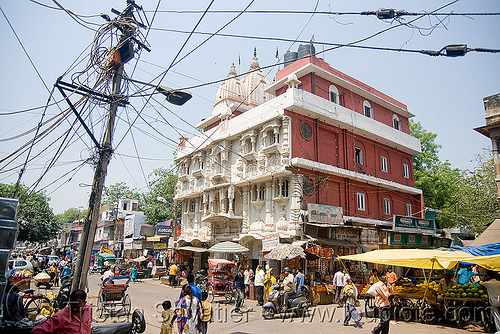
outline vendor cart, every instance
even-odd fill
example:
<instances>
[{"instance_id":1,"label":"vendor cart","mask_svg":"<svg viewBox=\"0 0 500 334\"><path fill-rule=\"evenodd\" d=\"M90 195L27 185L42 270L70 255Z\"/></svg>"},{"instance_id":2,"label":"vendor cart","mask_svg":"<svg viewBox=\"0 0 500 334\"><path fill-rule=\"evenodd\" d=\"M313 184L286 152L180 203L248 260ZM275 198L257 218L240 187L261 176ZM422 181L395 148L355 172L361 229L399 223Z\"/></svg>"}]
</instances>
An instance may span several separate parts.
<instances>
[{"instance_id":1,"label":"vendor cart","mask_svg":"<svg viewBox=\"0 0 500 334\"><path fill-rule=\"evenodd\" d=\"M209 267L208 273L208 277L209 281L208 288L209 301L213 303L215 296L224 297L227 302L232 302L234 297L233 292L233 276L231 272L235 264L231 261L223 259L208 259Z\"/></svg>"},{"instance_id":2,"label":"vendor cart","mask_svg":"<svg viewBox=\"0 0 500 334\"><path fill-rule=\"evenodd\" d=\"M495 325L493 321L489 304L488 299L480 298L468 298L454 297L444 297L444 305L445 319L456 323L459 328L463 328L470 323L474 322L475 323L481 322L483 324L485 332L490 333L496 332Z\"/></svg>"}]
</instances>

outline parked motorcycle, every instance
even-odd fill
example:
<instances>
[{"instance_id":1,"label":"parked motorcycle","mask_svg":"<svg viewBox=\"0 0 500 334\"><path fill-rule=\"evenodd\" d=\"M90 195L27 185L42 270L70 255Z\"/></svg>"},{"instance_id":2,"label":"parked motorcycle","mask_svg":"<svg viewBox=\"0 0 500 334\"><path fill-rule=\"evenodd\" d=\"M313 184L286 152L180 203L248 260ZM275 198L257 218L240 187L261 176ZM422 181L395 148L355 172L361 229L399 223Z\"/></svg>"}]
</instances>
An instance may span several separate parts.
<instances>
[{"instance_id":1,"label":"parked motorcycle","mask_svg":"<svg viewBox=\"0 0 500 334\"><path fill-rule=\"evenodd\" d=\"M209 284L209 280L206 271L202 270L197 273L195 277L195 285L199 287L201 290L202 291L208 291L210 283Z\"/></svg>"},{"instance_id":2,"label":"parked motorcycle","mask_svg":"<svg viewBox=\"0 0 500 334\"><path fill-rule=\"evenodd\" d=\"M262 316L266 319L273 319L276 313L282 313L284 298L284 292L279 284L273 285L273 291L269 295L268 302L263 305ZM304 285L301 289L301 291L289 297L288 302L288 306L286 312L290 312L294 314L298 317L302 317L306 314L309 304L308 297L310 293L309 287Z\"/></svg>"},{"instance_id":3,"label":"parked motorcycle","mask_svg":"<svg viewBox=\"0 0 500 334\"><path fill-rule=\"evenodd\" d=\"M62 276L60 283L60 288L58 293L54 302L54 307L57 311L65 307L69 301L70 292L72 283L72 276L67 275L63 277Z\"/></svg>"},{"instance_id":4,"label":"parked motorcycle","mask_svg":"<svg viewBox=\"0 0 500 334\"><path fill-rule=\"evenodd\" d=\"M146 328L146 324L144 316L139 310L135 310L132 315L132 322L114 323L100 326L92 327L91 334L136 334L143 333Z\"/></svg>"}]
</instances>

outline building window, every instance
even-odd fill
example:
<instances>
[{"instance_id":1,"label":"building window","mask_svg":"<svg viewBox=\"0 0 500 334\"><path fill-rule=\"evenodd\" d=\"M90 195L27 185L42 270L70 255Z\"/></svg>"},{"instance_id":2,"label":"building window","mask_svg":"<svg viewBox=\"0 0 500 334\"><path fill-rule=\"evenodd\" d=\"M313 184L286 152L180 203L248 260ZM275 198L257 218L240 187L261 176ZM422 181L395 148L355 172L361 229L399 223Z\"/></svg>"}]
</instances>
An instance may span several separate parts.
<instances>
[{"instance_id":1,"label":"building window","mask_svg":"<svg viewBox=\"0 0 500 334\"><path fill-rule=\"evenodd\" d=\"M365 211L366 209L365 205L366 203L365 194L363 193L358 192L357 195L357 209L360 211Z\"/></svg>"},{"instance_id":2,"label":"building window","mask_svg":"<svg viewBox=\"0 0 500 334\"><path fill-rule=\"evenodd\" d=\"M122 203L122 210L127 211L128 210L128 206L127 203Z\"/></svg>"},{"instance_id":3,"label":"building window","mask_svg":"<svg viewBox=\"0 0 500 334\"><path fill-rule=\"evenodd\" d=\"M261 185L259 189L259 199L260 201L264 201L265 199L265 193L266 187L263 185Z\"/></svg>"},{"instance_id":4,"label":"building window","mask_svg":"<svg viewBox=\"0 0 500 334\"><path fill-rule=\"evenodd\" d=\"M355 150L355 161L357 165L362 166L363 164L363 152L361 148L356 147Z\"/></svg>"},{"instance_id":5,"label":"building window","mask_svg":"<svg viewBox=\"0 0 500 334\"><path fill-rule=\"evenodd\" d=\"M338 90L334 85L330 85L329 90L330 97L330 101L336 104L340 103L339 102L339 94Z\"/></svg>"},{"instance_id":6,"label":"building window","mask_svg":"<svg viewBox=\"0 0 500 334\"><path fill-rule=\"evenodd\" d=\"M303 181L303 192L307 195L312 195L314 191L314 185L313 180L309 178L305 178Z\"/></svg>"},{"instance_id":7,"label":"building window","mask_svg":"<svg viewBox=\"0 0 500 334\"><path fill-rule=\"evenodd\" d=\"M312 135L312 131L311 127L308 123L302 122L300 128L301 133L304 138L307 139L311 139Z\"/></svg>"},{"instance_id":8,"label":"building window","mask_svg":"<svg viewBox=\"0 0 500 334\"><path fill-rule=\"evenodd\" d=\"M282 181L282 185L281 192L282 197L288 197L289 193L289 187L288 180L286 179Z\"/></svg>"},{"instance_id":9,"label":"building window","mask_svg":"<svg viewBox=\"0 0 500 334\"><path fill-rule=\"evenodd\" d=\"M406 203L406 216L407 216L411 217L412 215L412 205L410 203Z\"/></svg>"},{"instance_id":10,"label":"building window","mask_svg":"<svg viewBox=\"0 0 500 334\"><path fill-rule=\"evenodd\" d=\"M258 199L258 189L257 185L254 185L252 193L252 201L257 201Z\"/></svg>"},{"instance_id":11,"label":"building window","mask_svg":"<svg viewBox=\"0 0 500 334\"><path fill-rule=\"evenodd\" d=\"M274 132L273 130L269 130L269 132L268 130L266 134L267 136L267 146L273 145L275 143Z\"/></svg>"},{"instance_id":12,"label":"building window","mask_svg":"<svg viewBox=\"0 0 500 334\"><path fill-rule=\"evenodd\" d=\"M391 203L389 198L384 198L384 214L386 215L390 215L391 213Z\"/></svg>"},{"instance_id":13,"label":"building window","mask_svg":"<svg viewBox=\"0 0 500 334\"><path fill-rule=\"evenodd\" d=\"M192 213L196 212L195 211L196 205L195 201L191 201L190 203L190 207L189 211Z\"/></svg>"},{"instance_id":14,"label":"building window","mask_svg":"<svg viewBox=\"0 0 500 334\"><path fill-rule=\"evenodd\" d=\"M397 115L393 115L393 125L394 129L402 131L402 124Z\"/></svg>"},{"instance_id":15,"label":"building window","mask_svg":"<svg viewBox=\"0 0 500 334\"><path fill-rule=\"evenodd\" d=\"M388 161L387 157L383 156L381 156L381 170L384 172L388 172Z\"/></svg>"},{"instance_id":16,"label":"building window","mask_svg":"<svg viewBox=\"0 0 500 334\"><path fill-rule=\"evenodd\" d=\"M407 163L403 163L403 174L404 178L409 178L409 165Z\"/></svg>"},{"instance_id":17,"label":"building window","mask_svg":"<svg viewBox=\"0 0 500 334\"><path fill-rule=\"evenodd\" d=\"M373 109L368 101L365 100L363 103L363 107L364 113L365 116L370 118L374 118L373 111Z\"/></svg>"}]
</instances>

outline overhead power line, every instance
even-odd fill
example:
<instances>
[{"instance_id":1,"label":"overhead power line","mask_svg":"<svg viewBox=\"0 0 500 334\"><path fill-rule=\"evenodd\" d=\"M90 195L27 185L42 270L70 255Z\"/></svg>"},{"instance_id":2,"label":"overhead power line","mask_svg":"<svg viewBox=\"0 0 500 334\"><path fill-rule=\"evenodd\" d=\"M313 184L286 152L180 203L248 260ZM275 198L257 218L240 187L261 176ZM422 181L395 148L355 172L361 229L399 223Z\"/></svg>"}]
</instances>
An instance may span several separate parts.
<instances>
[{"instance_id":1,"label":"overhead power line","mask_svg":"<svg viewBox=\"0 0 500 334\"><path fill-rule=\"evenodd\" d=\"M402 10L388 9L380 9L376 11L348 12L320 11L306 11L284 10L249 10L244 12L248 14L299 14L338 15L358 15L369 16L371 15L376 16L380 19L391 19L396 17L409 16L415 16L426 15L426 12L410 12ZM496 12L489 13L487 12L450 12L446 13L438 12L433 13L427 13L428 15L439 16L499 16L500 13ZM190 14L199 14L205 12L201 10L158 10L158 13ZM207 13L214 14L230 14L237 13L240 11L232 10L211 10ZM154 12L152 11L144 11L147 12Z\"/></svg>"}]
</instances>

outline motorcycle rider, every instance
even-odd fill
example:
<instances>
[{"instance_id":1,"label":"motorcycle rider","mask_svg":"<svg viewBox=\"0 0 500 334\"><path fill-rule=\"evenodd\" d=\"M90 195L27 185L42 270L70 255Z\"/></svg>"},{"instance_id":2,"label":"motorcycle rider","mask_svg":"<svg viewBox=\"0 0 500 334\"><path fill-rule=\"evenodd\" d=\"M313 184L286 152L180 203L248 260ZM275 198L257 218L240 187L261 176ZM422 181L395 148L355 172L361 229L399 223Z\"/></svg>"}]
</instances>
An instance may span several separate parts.
<instances>
[{"instance_id":1,"label":"motorcycle rider","mask_svg":"<svg viewBox=\"0 0 500 334\"><path fill-rule=\"evenodd\" d=\"M283 312L287 311L288 305L288 301L291 295L292 296L296 291L296 286L294 281L294 277L289 267L285 267L284 270L283 268L285 277L281 285L282 286L284 291L283 300Z\"/></svg>"}]
</instances>

